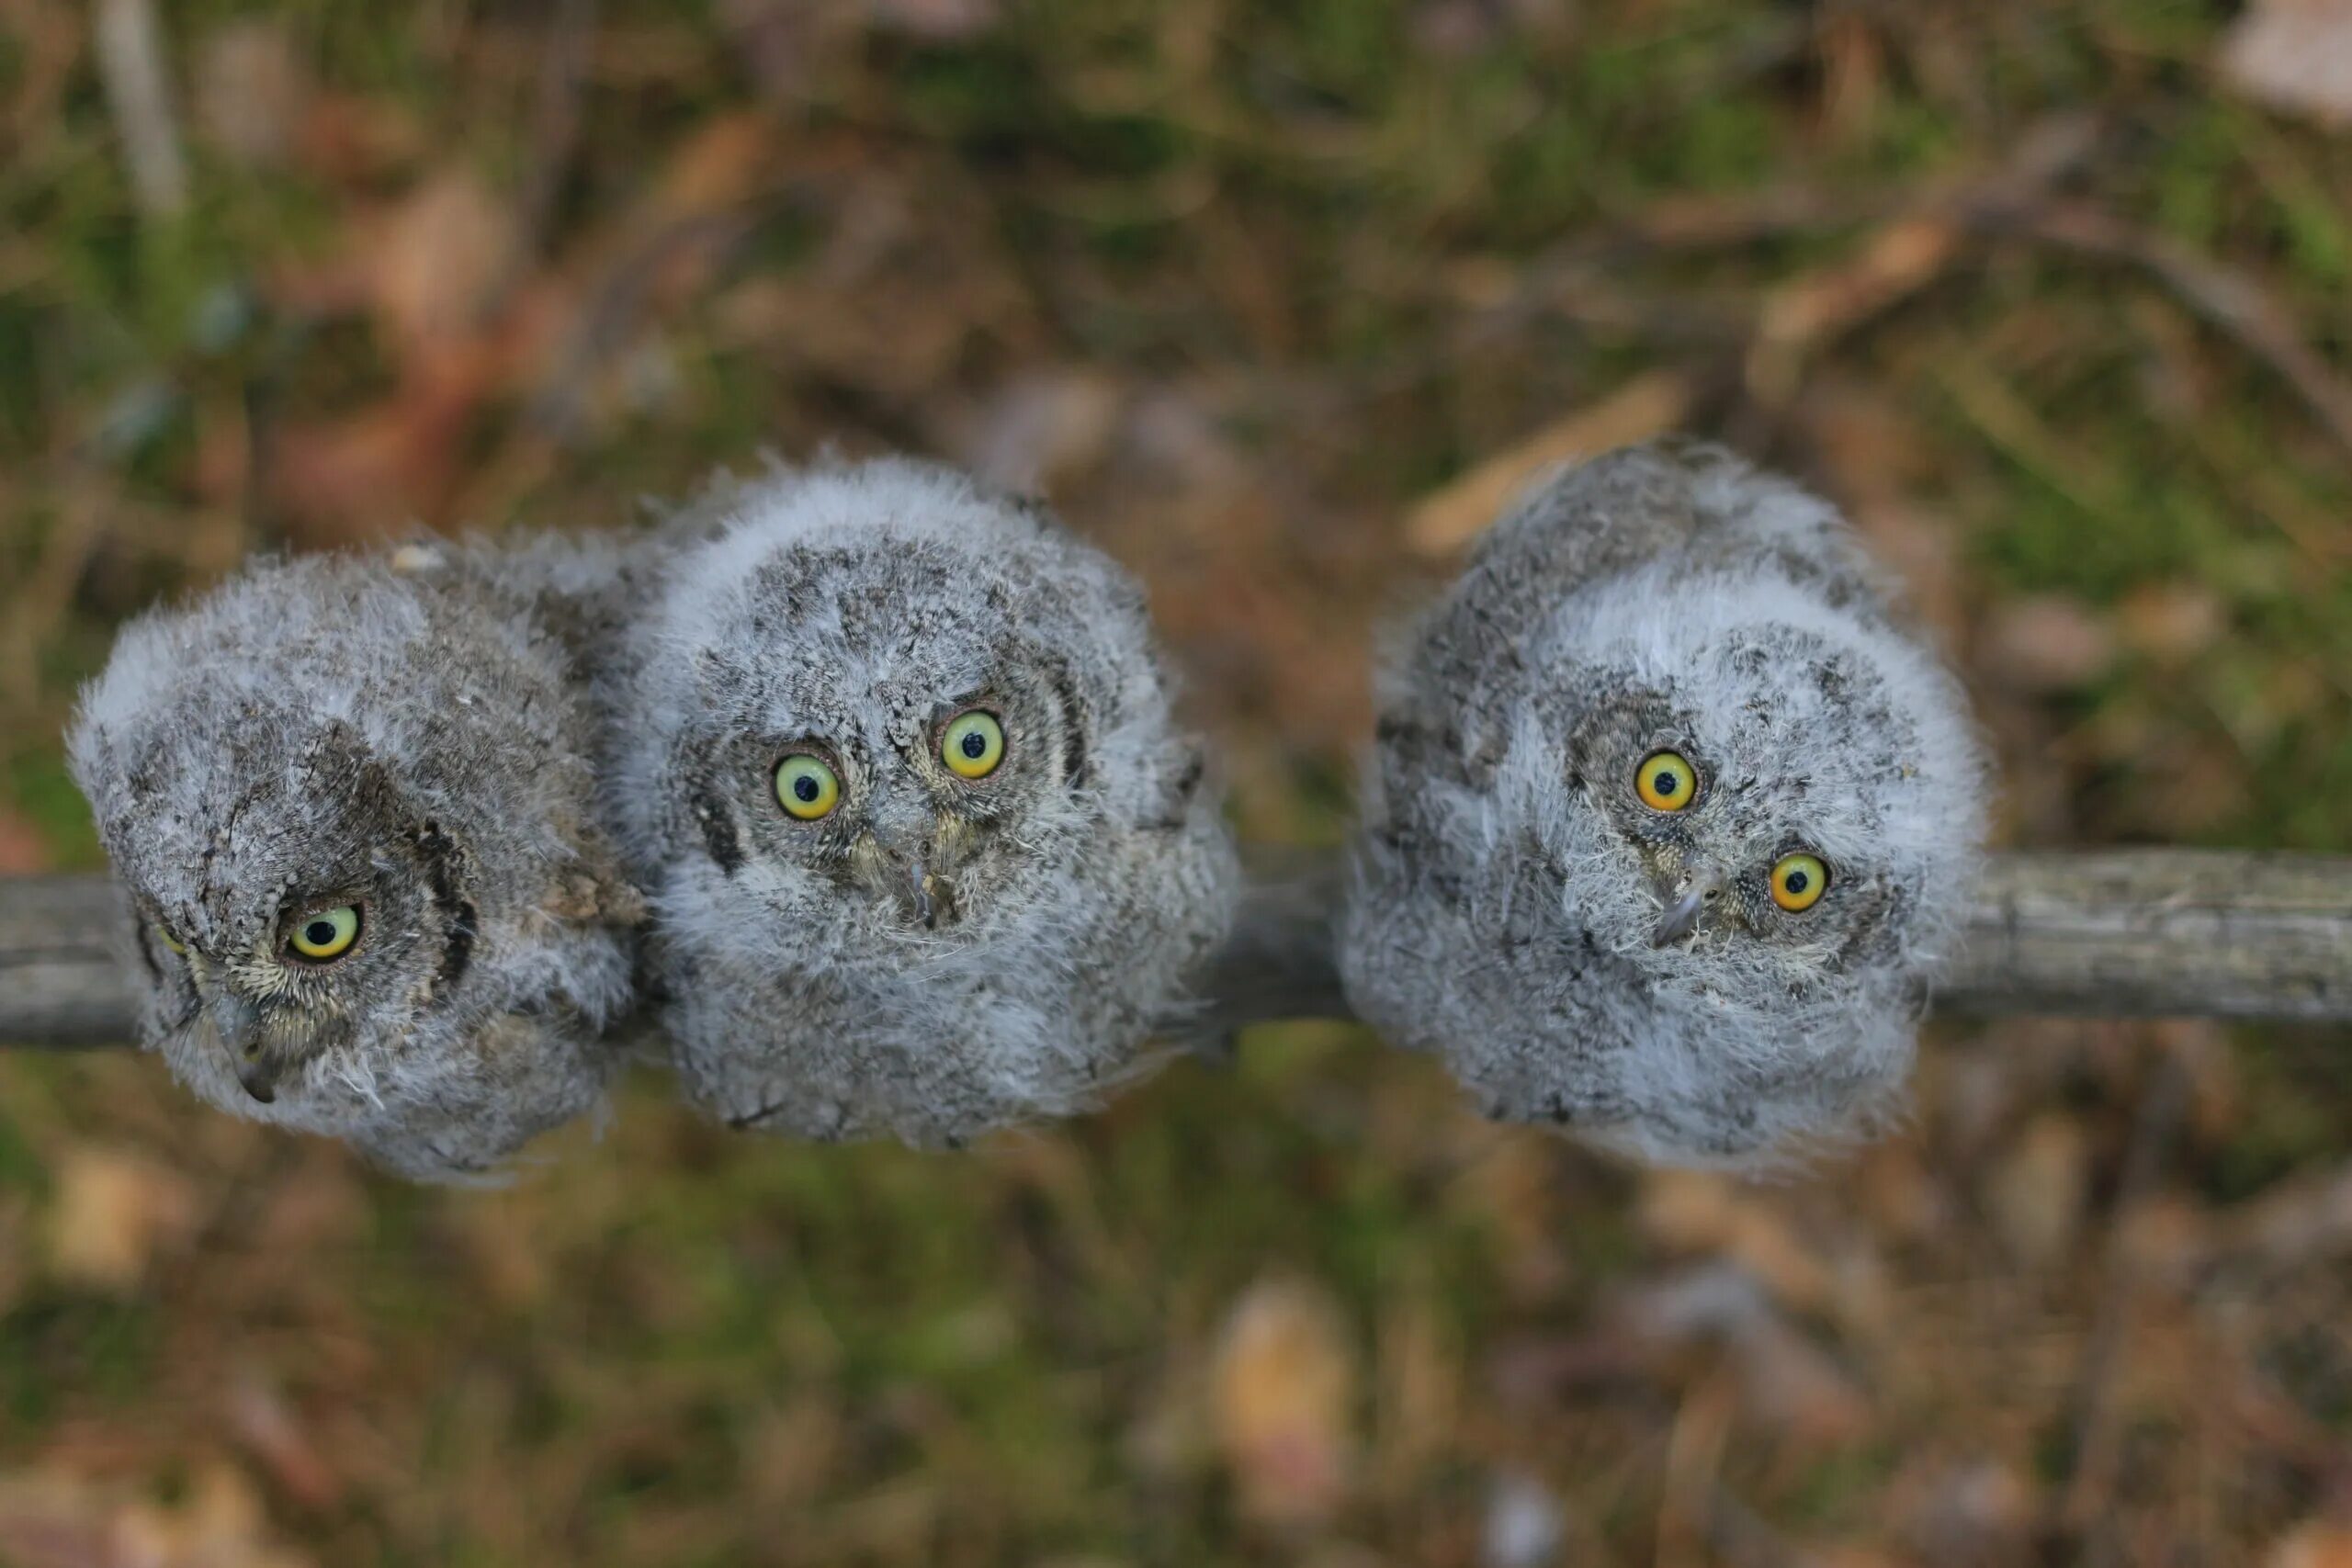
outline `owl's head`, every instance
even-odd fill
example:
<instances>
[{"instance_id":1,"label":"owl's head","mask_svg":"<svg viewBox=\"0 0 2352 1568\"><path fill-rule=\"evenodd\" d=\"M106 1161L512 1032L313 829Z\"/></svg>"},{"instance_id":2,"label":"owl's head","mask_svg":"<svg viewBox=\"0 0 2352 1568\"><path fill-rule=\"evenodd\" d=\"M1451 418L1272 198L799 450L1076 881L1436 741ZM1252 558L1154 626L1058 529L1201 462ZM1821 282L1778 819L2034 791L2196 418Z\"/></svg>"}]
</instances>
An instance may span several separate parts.
<instances>
[{"instance_id":1,"label":"owl's head","mask_svg":"<svg viewBox=\"0 0 2352 1568\"><path fill-rule=\"evenodd\" d=\"M1532 663L1553 678L1528 690L1532 731L1515 738L1508 770L1544 772L1558 811L1543 832L1569 870L1573 905L1615 952L1673 994L1724 1004L1746 998L1764 1012L1828 1003L1849 986L1925 956L1942 943L1979 829L1980 769L1951 679L1918 646L1781 579L1653 569L1630 575L1611 601L1561 619ZM1535 777L1519 777L1523 799L1534 806Z\"/></svg>"},{"instance_id":2,"label":"owl's head","mask_svg":"<svg viewBox=\"0 0 2352 1568\"><path fill-rule=\"evenodd\" d=\"M106 671L85 692L68 752L136 922L128 956L142 984L145 1032L201 1094L260 1117L335 1133L357 1105L378 1113L425 1077L462 1070L442 1048L460 1026L544 995L554 981L508 974L494 948L534 919L550 971L569 953L548 919L514 907L517 863L562 863L570 851L529 807L580 764L561 754L559 689L526 637L440 603L434 589L329 557L254 568L190 609L159 612L126 627ZM602 1004L617 1002L625 960L598 952ZM481 854L488 822L508 824L487 868Z\"/></svg>"},{"instance_id":3,"label":"owl's head","mask_svg":"<svg viewBox=\"0 0 2352 1568\"><path fill-rule=\"evenodd\" d=\"M156 752L121 775L122 790L100 827L137 918L136 955L149 985L151 1031L157 1035L200 1030L218 1046L210 1055L255 1103L274 1102L281 1080L312 1062L402 1040L413 1032L438 988L456 984L472 959L477 916L463 889L462 856L451 836L395 788L387 771L347 727L285 723L277 716L253 711L242 717L256 728L219 755Z\"/></svg>"},{"instance_id":4,"label":"owl's head","mask_svg":"<svg viewBox=\"0 0 2352 1568\"><path fill-rule=\"evenodd\" d=\"M1909 1053L1917 979L1948 945L1980 831L1981 766L1951 678L1916 644L1770 571L1744 576L1657 566L1639 570L1544 626L1485 712L1498 716L1476 818L1503 859L1527 854L1534 863L1504 880L1552 904L1563 950L1577 953L1591 1032L1610 1066L1569 1120L1591 1136L1657 1157L1747 1160L1795 1136L1819 1135L1885 1093Z\"/></svg>"},{"instance_id":5,"label":"owl's head","mask_svg":"<svg viewBox=\"0 0 2352 1568\"><path fill-rule=\"evenodd\" d=\"M1351 998L1383 1029L1441 1052L1495 1116L1551 1122L1651 1158L1747 1164L1806 1142L1851 1134L1893 1095L1910 1056L1922 983L1951 946L1984 828L1984 767L1957 682L1893 617L1877 575L1828 507L1719 453L1638 450L1555 477L1501 525L1388 678L1374 821L1342 948Z\"/></svg>"},{"instance_id":6,"label":"owl's head","mask_svg":"<svg viewBox=\"0 0 2352 1568\"><path fill-rule=\"evenodd\" d=\"M638 706L654 729L628 763L639 852L673 866L668 917L696 943L774 955L779 949L913 960L972 945L1051 907L1036 896L1102 820L1140 821L1186 782L1169 739L1167 704L1136 585L1034 509L984 494L956 473L901 460L820 469L738 493L732 526L677 571L655 616Z\"/></svg>"}]
</instances>

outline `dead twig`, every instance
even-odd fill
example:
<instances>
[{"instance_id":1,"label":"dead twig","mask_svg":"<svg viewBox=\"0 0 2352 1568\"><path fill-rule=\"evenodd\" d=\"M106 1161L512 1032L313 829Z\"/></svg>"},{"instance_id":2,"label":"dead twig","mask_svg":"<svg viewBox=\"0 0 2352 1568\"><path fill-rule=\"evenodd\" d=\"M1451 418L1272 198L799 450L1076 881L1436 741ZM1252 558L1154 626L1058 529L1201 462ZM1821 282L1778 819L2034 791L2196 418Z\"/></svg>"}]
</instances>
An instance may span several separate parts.
<instances>
[{"instance_id":1,"label":"dead twig","mask_svg":"<svg viewBox=\"0 0 2352 1568\"><path fill-rule=\"evenodd\" d=\"M1932 997L1938 1009L1979 1014L2057 1013L2118 1017L2194 1016L2339 1021L2352 1020L2352 859L2226 852L2147 850L2011 852L1993 857L1966 913L1964 945ZM1205 1003L1167 1021L1171 1034L1215 1041L1251 1024L1299 1017L1347 1018L1331 935L1346 871L1336 851L1256 851L1251 884L1231 937L1197 987ZM62 1045L118 1043L130 1035L131 999L114 944L112 893L99 876L0 879L0 1043Z\"/></svg>"},{"instance_id":2,"label":"dead twig","mask_svg":"<svg viewBox=\"0 0 2352 1568\"><path fill-rule=\"evenodd\" d=\"M1407 536L1412 547L1425 555L1448 554L1476 537L1537 474L1561 462L1648 439L1679 424L1692 403L1694 389L1689 378L1673 371L1655 371L1634 379L1598 403L1580 409L1480 464L1417 504L1407 524Z\"/></svg>"},{"instance_id":3,"label":"dead twig","mask_svg":"<svg viewBox=\"0 0 2352 1568\"><path fill-rule=\"evenodd\" d=\"M1969 210L1965 220L1973 231L1984 235L2020 238L2097 259L2125 264L2143 271L2209 323L2273 371L2299 395L2336 444L2352 456L2352 385L2303 340L2292 317L2251 276L2199 255L2170 239L2135 228L2087 204L2075 202L2016 208L1995 205Z\"/></svg>"},{"instance_id":4,"label":"dead twig","mask_svg":"<svg viewBox=\"0 0 2352 1568\"><path fill-rule=\"evenodd\" d=\"M555 13L548 25L534 116L530 162L516 197L516 236L505 277L487 295L481 320L494 320L522 283L534 261L543 253L559 198L578 149L582 120L582 105L598 19L598 0L556 0Z\"/></svg>"},{"instance_id":5,"label":"dead twig","mask_svg":"<svg viewBox=\"0 0 2352 1568\"><path fill-rule=\"evenodd\" d=\"M2144 1282L2143 1268L2132 1251L2131 1223L2153 1194L2172 1141L2189 1104L2192 1079L2180 1046L2163 1053L2139 1103L2112 1213L2108 1275L2084 1355L2072 1408L2072 1472L2060 1506L2058 1527L2078 1542L2092 1529L2110 1492L2120 1450L2114 1386L2138 1317Z\"/></svg>"},{"instance_id":6,"label":"dead twig","mask_svg":"<svg viewBox=\"0 0 2352 1568\"><path fill-rule=\"evenodd\" d=\"M175 122L161 28L152 0L103 0L97 10L95 42L104 89L122 141L135 199L142 213L152 218L172 218L186 209L188 175Z\"/></svg>"}]
</instances>

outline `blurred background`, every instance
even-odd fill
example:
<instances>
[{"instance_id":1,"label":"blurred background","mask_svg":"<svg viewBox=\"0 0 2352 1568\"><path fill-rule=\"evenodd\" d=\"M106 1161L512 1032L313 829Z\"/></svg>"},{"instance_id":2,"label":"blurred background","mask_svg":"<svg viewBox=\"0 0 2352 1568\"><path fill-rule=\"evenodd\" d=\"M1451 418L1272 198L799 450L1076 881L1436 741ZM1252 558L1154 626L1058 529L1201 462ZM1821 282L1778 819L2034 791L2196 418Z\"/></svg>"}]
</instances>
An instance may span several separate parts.
<instances>
[{"instance_id":1,"label":"blurred background","mask_svg":"<svg viewBox=\"0 0 2352 1568\"><path fill-rule=\"evenodd\" d=\"M1532 459L1679 427L1712 434L1825 490L1900 570L1969 680L2005 761L2004 839L2019 846L2143 841L2352 849L2352 0L427 0L421 4L0 0L0 872L100 864L55 738L120 617L263 549L329 547L408 527L605 526L758 451L914 449L1035 487L1148 581L1252 839L1328 843L1344 830L1376 629L1444 573ZM647 1077L500 1191L414 1190L372 1176L338 1150L205 1113L136 1055L0 1053L0 1562L19 1568L460 1564L1464 1564L2352 1563L2352 1044L2341 1032L1939 1020L1900 1135L1773 1186L1636 1171L1466 1115L1438 1072L1336 1025L1261 1032L1231 1069L1185 1063L1100 1116L946 1156L748 1141L695 1124Z\"/></svg>"}]
</instances>

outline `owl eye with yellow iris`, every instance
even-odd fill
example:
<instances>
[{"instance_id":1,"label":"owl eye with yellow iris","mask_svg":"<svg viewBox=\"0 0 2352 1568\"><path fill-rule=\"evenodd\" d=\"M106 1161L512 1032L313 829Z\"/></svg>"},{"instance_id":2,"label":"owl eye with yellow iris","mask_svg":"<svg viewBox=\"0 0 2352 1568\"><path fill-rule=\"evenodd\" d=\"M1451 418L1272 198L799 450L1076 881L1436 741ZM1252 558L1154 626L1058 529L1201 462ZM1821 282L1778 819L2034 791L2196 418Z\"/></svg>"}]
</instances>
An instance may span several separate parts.
<instances>
[{"instance_id":1,"label":"owl eye with yellow iris","mask_svg":"<svg viewBox=\"0 0 2352 1568\"><path fill-rule=\"evenodd\" d=\"M1799 852L1782 856L1773 866L1770 880L1771 897L1778 907L1792 913L1803 912L1815 905L1826 890L1831 877L1826 863L1812 854Z\"/></svg>"},{"instance_id":2,"label":"owl eye with yellow iris","mask_svg":"<svg viewBox=\"0 0 2352 1568\"><path fill-rule=\"evenodd\" d=\"M834 808L840 797L840 783L833 770L817 756L797 752L783 759L776 767L774 783L778 802L788 815L800 821L814 821L828 816Z\"/></svg>"},{"instance_id":3,"label":"owl eye with yellow iris","mask_svg":"<svg viewBox=\"0 0 2352 1568\"><path fill-rule=\"evenodd\" d=\"M185 944L175 938L169 929L156 922L151 928L158 941L168 952L176 956L185 956L187 950Z\"/></svg>"},{"instance_id":4,"label":"owl eye with yellow iris","mask_svg":"<svg viewBox=\"0 0 2352 1568\"><path fill-rule=\"evenodd\" d=\"M309 912L296 921L287 935L287 949L294 955L310 963L327 963L340 958L351 950L360 934L362 920L357 906L347 905Z\"/></svg>"},{"instance_id":5,"label":"owl eye with yellow iris","mask_svg":"<svg viewBox=\"0 0 2352 1568\"><path fill-rule=\"evenodd\" d=\"M959 777L975 781L989 776L1001 764L1005 751L1005 737L1000 721L991 714L978 709L960 714L945 727L941 739L941 757L945 765Z\"/></svg>"},{"instance_id":6,"label":"owl eye with yellow iris","mask_svg":"<svg viewBox=\"0 0 2352 1568\"><path fill-rule=\"evenodd\" d=\"M1699 780L1694 767L1680 754L1671 750L1658 750L1644 760L1636 773L1636 793L1644 804L1655 810L1670 813L1684 810L1695 798Z\"/></svg>"}]
</instances>

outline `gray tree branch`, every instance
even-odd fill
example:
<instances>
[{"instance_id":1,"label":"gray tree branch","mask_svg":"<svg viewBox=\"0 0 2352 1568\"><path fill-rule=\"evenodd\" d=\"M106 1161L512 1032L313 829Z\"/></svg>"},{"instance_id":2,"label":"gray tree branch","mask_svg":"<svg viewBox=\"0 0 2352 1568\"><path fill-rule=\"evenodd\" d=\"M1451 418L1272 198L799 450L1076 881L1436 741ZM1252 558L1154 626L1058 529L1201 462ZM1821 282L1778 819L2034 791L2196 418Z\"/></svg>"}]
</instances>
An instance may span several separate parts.
<instances>
[{"instance_id":1,"label":"gray tree branch","mask_svg":"<svg viewBox=\"0 0 2352 1568\"><path fill-rule=\"evenodd\" d=\"M1933 997L1938 1010L1979 1015L2038 1013L2352 1021L2352 858L2165 849L2006 853L1993 857L1967 917L1964 950ZM113 893L100 876L54 876L0 880L0 1043L55 1047L121 1044L132 1034L132 1000L113 933ZM1348 1016L1331 957L1330 928L1342 873L1337 853L1270 850L1252 854L1252 885L1233 939L1204 985L1212 1008L1186 1028L1222 1033L1264 1021Z\"/></svg>"}]
</instances>

